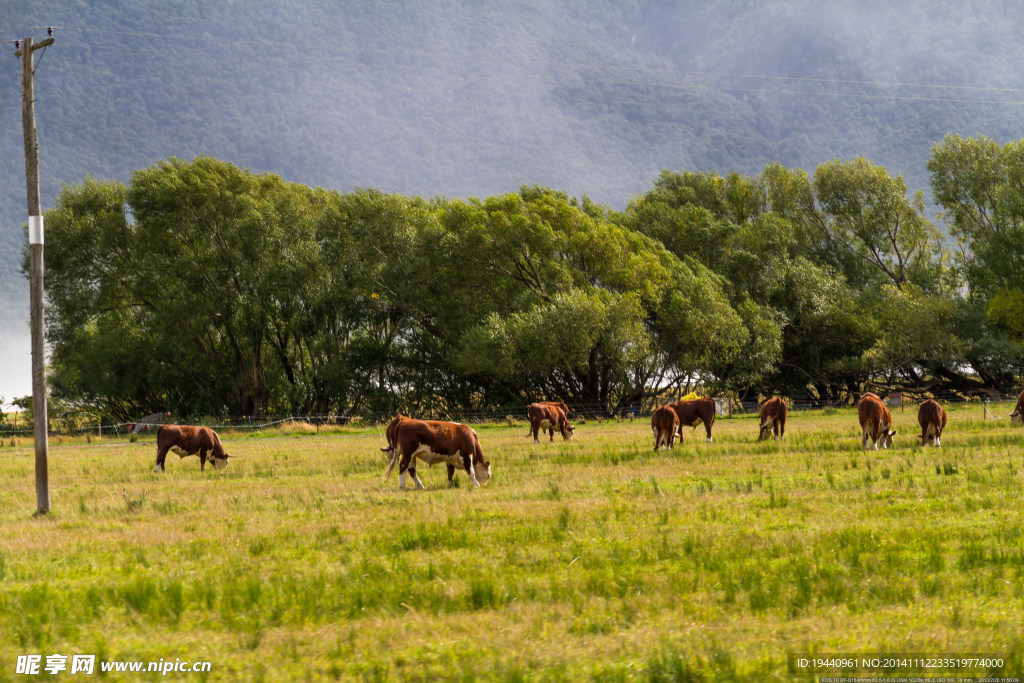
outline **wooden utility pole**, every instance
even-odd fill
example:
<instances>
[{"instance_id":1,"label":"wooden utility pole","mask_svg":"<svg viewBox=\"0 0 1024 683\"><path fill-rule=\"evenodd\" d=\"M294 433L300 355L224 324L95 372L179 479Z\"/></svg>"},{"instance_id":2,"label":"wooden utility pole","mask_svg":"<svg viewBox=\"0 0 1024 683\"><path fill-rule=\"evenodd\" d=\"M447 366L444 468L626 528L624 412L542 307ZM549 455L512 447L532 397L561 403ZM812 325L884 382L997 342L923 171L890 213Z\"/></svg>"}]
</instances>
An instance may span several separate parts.
<instances>
[{"instance_id":1,"label":"wooden utility pole","mask_svg":"<svg viewBox=\"0 0 1024 683\"><path fill-rule=\"evenodd\" d=\"M40 205L38 151L34 106L34 77L33 52L54 43L52 36L35 45L30 37L21 40L20 50L14 54L22 58L23 120L29 237L30 267L30 312L36 489L37 493L37 515L47 514L50 509L48 474L48 419L45 377L45 342L43 308L44 286L43 218Z\"/></svg>"}]
</instances>

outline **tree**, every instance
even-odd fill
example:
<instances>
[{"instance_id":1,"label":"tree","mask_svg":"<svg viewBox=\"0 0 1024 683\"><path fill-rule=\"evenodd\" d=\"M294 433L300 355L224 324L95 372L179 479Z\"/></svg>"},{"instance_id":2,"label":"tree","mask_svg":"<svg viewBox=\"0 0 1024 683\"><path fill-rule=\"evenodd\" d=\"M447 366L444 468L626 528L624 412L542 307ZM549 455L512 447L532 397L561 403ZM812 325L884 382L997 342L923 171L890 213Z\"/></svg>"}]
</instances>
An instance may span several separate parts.
<instances>
[{"instance_id":1,"label":"tree","mask_svg":"<svg viewBox=\"0 0 1024 683\"><path fill-rule=\"evenodd\" d=\"M1024 287L1024 259L1020 247L1024 238L1024 142L1010 142L1001 149L988 137L964 138L958 135L947 135L942 142L933 148L928 164L935 199L945 210L951 234L960 240L963 263L973 296L986 296L997 290Z\"/></svg>"},{"instance_id":2,"label":"tree","mask_svg":"<svg viewBox=\"0 0 1024 683\"><path fill-rule=\"evenodd\" d=\"M449 216L477 210L481 222L447 221L461 238L460 252L474 271L483 273L491 283L477 291L503 303L470 332L459 362L468 371L505 378L521 376L526 394L559 396L571 401L604 404L627 404L686 382L713 357L733 358L743 341L741 321L721 293L721 281L693 260L680 261L646 236L608 222L596 211L585 212L565 195L542 188L525 188L519 193L453 209Z\"/></svg>"},{"instance_id":3,"label":"tree","mask_svg":"<svg viewBox=\"0 0 1024 683\"><path fill-rule=\"evenodd\" d=\"M929 288L936 277L936 257L941 251L938 232L924 216L923 196L916 192L912 203L907 197L907 188L901 176L891 177L884 169L862 158L850 162L830 161L818 166L814 176L814 187L817 201L826 220L825 224L833 243L850 252L889 282L902 289L910 282ZM847 275L855 286L868 285L868 276L849 271Z\"/></svg>"},{"instance_id":4,"label":"tree","mask_svg":"<svg viewBox=\"0 0 1024 683\"><path fill-rule=\"evenodd\" d=\"M988 137L966 138L951 134L933 148L928 164L935 199L944 209L949 231L958 240L959 264L964 282L964 318L974 324L961 326L972 341L970 364L988 384L1002 387L1012 381L1013 374L1019 374L1024 361L1020 320L1024 319L1024 259L1020 246L1024 241L1024 142L1011 142L1001 148Z\"/></svg>"},{"instance_id":5,"label":"tree","mask_svg":"<svg viewBox=\"0 0 1024 683\"><path fill-rule=\"evenodd\" d=\"M267 365L287 362L287 354L275 354L274 342L287 347L287 330L322 283L317 274L318 245L312 228L318 192L284 183L275 176L253 174L226 163L201 156L190 163L175 158L134 174L130 188L88 181L81 187L65 188L47 221L53 233L50 330L54 349L54 384L59 391L104 403L110 412L126 419L157 406L189 412L263 413L281 393L270 385L281 375Z\"/></svg>"},{"instance_id":6,"label":"tree","mask_svg":"<svg viewBox=\"0 0 1024 683\"><path fill-rule=\"evenodd\" d=\"M742 354L709 356L699 367L691 366L709 387L735 390L742 395L755 393L779 360L782 349L782 327L787 317L773 305L772 299L782 287L782 278L793 244L793 236L788 223L766 212L766 194L756 181L733 174L725 178L712 174L663 171L650 192L631 201L621 220L627 226L657 240L684 263L697 264L715 273L732 309L739 314L733 331L744 350ZM678 302L679 307L701 307L701 298Z\"/></svg>"}]
</instances>

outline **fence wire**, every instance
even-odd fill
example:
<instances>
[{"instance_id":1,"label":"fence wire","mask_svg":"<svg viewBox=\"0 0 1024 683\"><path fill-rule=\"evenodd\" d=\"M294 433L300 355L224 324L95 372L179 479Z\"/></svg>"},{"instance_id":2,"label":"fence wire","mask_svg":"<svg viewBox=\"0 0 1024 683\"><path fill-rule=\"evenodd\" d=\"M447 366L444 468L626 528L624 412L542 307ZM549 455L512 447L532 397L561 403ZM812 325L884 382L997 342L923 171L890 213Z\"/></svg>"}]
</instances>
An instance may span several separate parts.
<instances>
[{"instance_id":1,"label":"fence wire","mask_svg":"<svg viewBox=\"0 0 1024 683\"><path fill-rule=\"evenodd\" d=\"M161 424L196 424L209 426L215 429L253 432L271 429L290 423L303 423L318 429L322 427L339 427L380 426L394 417L395 413L373 412L367 411L349 415L323 414L260 416L190 416L167 414L162 422L126 422L96 423L95 418L83 413L65 413L51 420L50 434L67 436L106 435L122 436L154 433ZM631 404L612 406L600 403L568 403L570 422L617 420L648 418L657 407L679 401L679 396L649 399ZM450 420L472 424L503 423L523 423L527 421L526 403L471 410L429 410L408 416L420 419ZM1017 393L1011 390L988 392L983 396L967 396L963 394L938 392L920 395L890 393L881 395L893 411L917 404L929 397L944 403L980 403L1016 401ZM849 408L855 406L855 397L851 395L838 399L825 399L810 395L784 397L791 411ZM714 397L719 417L738 416L757 413L763 400L741 399L730 397ZM14 421L0 423L0 436L28 436L32 434L31 422L15 417Z\"/></svg>"}]
</instances>

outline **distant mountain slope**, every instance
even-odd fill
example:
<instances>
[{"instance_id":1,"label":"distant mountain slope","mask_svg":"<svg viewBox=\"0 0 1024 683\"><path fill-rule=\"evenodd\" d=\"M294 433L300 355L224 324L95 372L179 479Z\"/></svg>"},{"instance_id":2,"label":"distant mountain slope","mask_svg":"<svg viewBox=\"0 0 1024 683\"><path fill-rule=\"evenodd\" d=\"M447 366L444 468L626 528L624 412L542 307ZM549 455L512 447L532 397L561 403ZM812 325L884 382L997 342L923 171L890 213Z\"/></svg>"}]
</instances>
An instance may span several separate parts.
<instances>
[{"instance_id":1,"label":"distant mountain slope","mask_svg":"<svg viewBox=\"0 0 1024 683\"><path fill-rule=\"evenodd\" d=\"M41 26L60 26L37 71L37 107L44 206L50 206L61 184L80 182L86 175L127 180L132 171L171 156L206 154L294 181L344 190L358 186L429 196L485 196L536 182L621 208L630 196L648 189L661 168L756 172L772 161L810 169L830 158L861 155L905 175L911 187L927 190L927 150L947 132L988 135L1001 142L1024 136L1024 105L987 101L1024 101L1024 81L1014 69L1024 55L1024 9L996 2L944 3L916 0L901 4L727 1L687 3L537 0L507 3L291 0L258 4L201 0L172 3L113 0L72 3L47 1L0 4L0 39L45 35ZM18 61L9 55L0 74L0 255L0 323L16 332L25 329L28 293L18 269L25 211Z\"/></svg>"}]
</instances>

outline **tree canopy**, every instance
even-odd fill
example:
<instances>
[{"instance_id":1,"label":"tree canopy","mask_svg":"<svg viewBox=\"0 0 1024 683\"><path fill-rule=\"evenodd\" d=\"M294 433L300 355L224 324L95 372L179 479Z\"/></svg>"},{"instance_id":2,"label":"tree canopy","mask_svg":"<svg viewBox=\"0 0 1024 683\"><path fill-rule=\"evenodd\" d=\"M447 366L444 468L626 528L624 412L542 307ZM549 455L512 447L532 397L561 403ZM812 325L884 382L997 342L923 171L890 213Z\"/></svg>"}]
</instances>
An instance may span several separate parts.
<instances>
[{"instance_id":1,"label":"tree canopy","mask_svg":"<svg viewBox=\"0 0 1024 683\"><path fill-rule=\"evenodd\" d=\"M57 397L125 418L155 409L224 414L389 412L398 409L449 412L549 397L612 409L692 386L752 398L779 393L826 401L849 397L869 386L967 392L1008 386L1021 371L1024 310L1018 255L1007 240L1019 237L1018 145L998 149L990 140L949 137L934 149L929 168L957 245L947 244L900 178L865 159L825 162L812 175L772 163L758 176L666 171L621 212L540 185L481 199L426 199L365 189L342 193L312 188L211 158L171 159L136 172L128 185L89 178L63 189L48 215L48 334L53 350L50 382Z\"/></svg>"}]
</instances>

